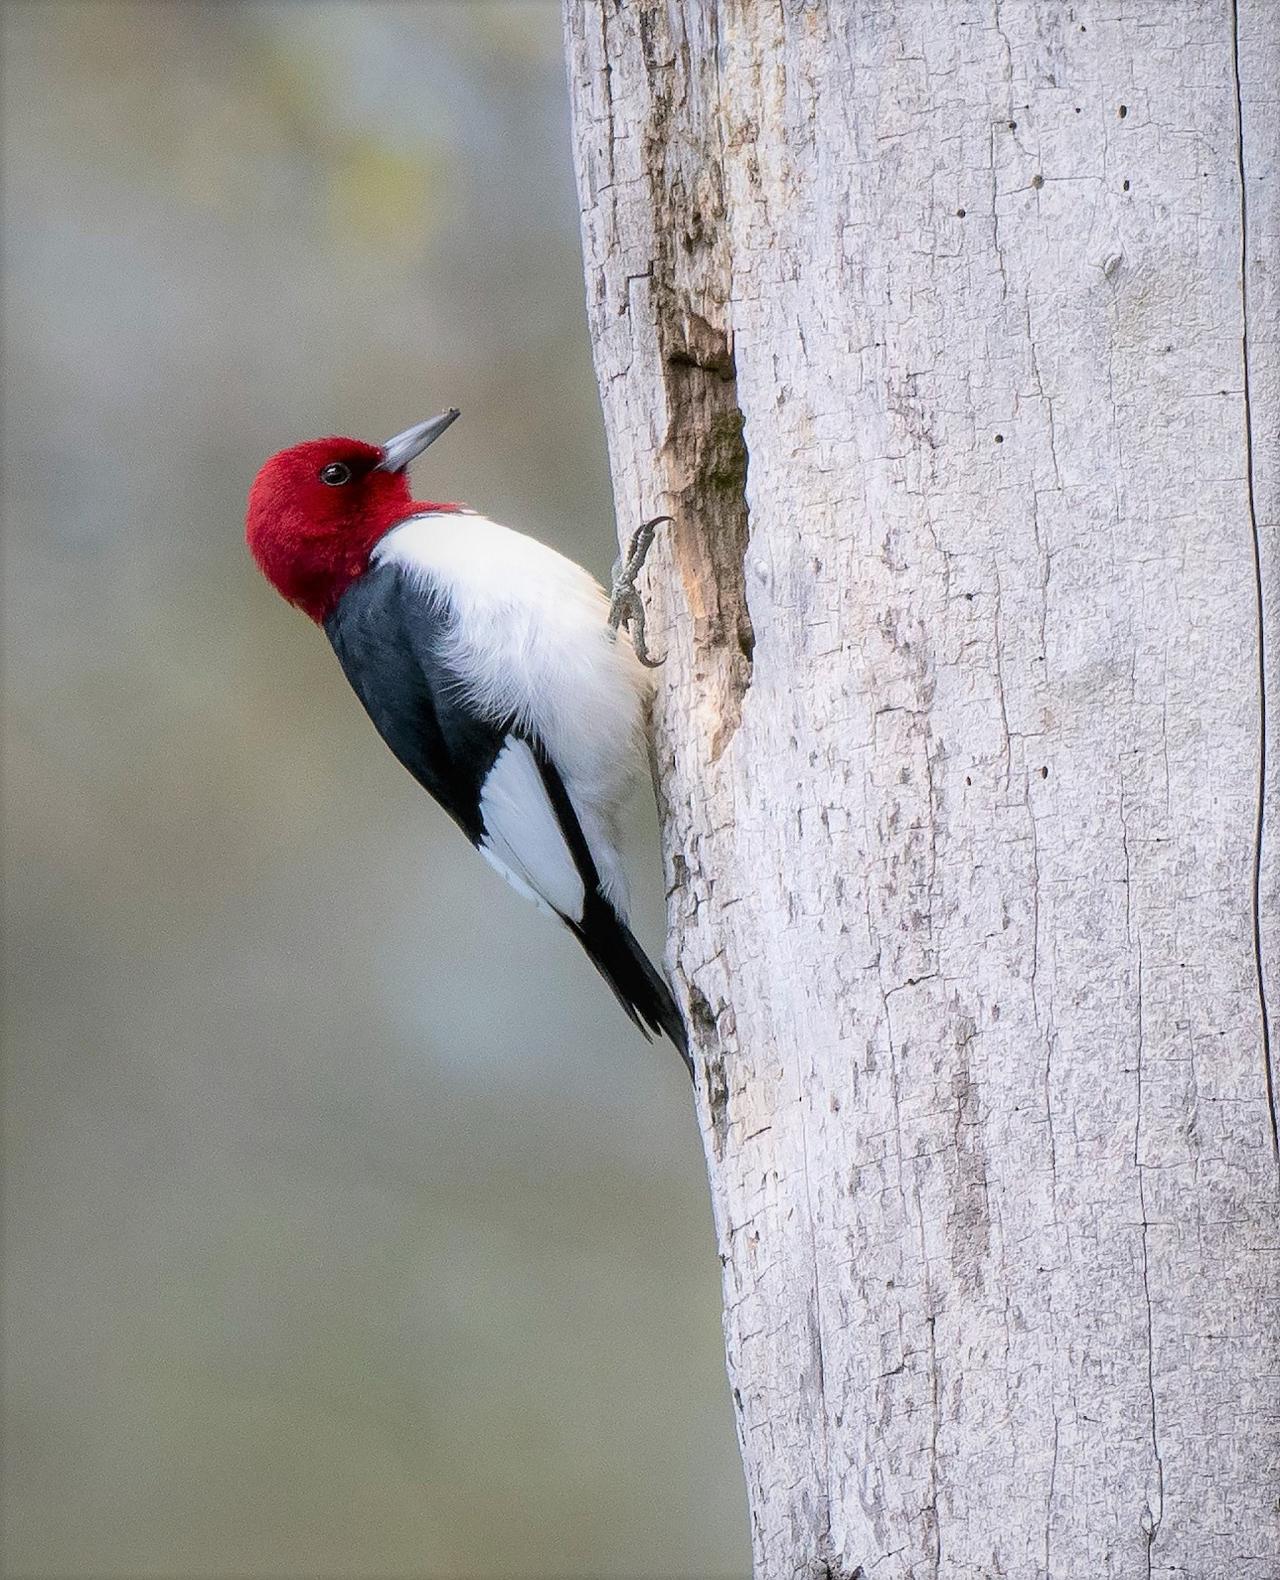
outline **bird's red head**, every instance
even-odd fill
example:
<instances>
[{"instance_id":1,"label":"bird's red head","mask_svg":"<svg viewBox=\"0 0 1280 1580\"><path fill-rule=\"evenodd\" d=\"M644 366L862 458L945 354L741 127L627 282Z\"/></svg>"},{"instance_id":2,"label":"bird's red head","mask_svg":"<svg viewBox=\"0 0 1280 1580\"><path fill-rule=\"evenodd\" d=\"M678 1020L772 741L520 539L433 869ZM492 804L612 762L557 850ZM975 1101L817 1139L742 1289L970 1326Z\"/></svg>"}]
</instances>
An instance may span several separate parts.
<instances>
[{"instance_id":1,"label":"bird's red head","mask_svg":"<svg viewBox=\"0 0 1280 1580\"><path fill-rule=\"evenodd\" d=\"M350 438L335 437L304 442L276 454L263 465L250 488L246 518L246 541L261 571L281 595L318 622L324 621L348 586L366 571L374 545L395 525L418 511L459 508L449 505L414 503L404 468L458 416L456 410L397 435L381 447Z\"/></svg>"}]
</instances>

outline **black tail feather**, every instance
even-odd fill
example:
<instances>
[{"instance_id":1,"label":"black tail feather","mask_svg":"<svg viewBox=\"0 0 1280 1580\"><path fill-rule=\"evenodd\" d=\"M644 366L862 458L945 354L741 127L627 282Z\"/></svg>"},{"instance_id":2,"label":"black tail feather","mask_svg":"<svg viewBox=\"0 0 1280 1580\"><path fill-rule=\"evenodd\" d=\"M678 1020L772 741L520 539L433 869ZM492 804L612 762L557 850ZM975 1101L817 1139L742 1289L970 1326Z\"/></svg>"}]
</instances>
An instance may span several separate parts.
<instances>
[{"instance_id":1,"label":"black tail feather","mask_svg":"<svg viewBox=\"0 0 1280 1580\"><path fill-rule=\"evenodd\" d=\"M587 897L582 922L568 924L629 1017L647 1038L652 1033L665 1034L677 1049L693 1077L694 1069L684 1025L669 987L610 903L597 893Z\"/></svg>"},{"instance_id":2,"label":"black tail feather","mask_svg":"<svg viewBox=\"0 0 1280 1580\"><path fill-rule=\"evenodd\" d=\"M583 882L584 900L581 922L563 917L631 1020L648 1039L651 1033L664 1033L678 1050L692 1077L695 1073L683 1021L666 982L649 960L625 922L601 892L598 870L575 807L561 776L541 741L529 738L552 807Z\"/></svg>"}]
</instances>

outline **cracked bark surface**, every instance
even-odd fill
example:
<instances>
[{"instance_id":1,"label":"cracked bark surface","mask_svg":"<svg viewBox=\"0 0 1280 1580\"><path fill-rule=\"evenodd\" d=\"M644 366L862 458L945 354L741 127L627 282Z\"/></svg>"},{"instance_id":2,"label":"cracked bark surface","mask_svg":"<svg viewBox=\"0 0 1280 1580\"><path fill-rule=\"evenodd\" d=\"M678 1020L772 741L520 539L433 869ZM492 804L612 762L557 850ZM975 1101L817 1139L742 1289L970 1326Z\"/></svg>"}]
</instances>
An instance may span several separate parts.
<instances>
[{"instance_id":1,"label":"cracked bark surface","mask_svg":"<svg viewBox=\"0 0 1280 1580\"><path fill-rule=\"evenodd\" d=\"M1280 1576L1280 1230L1271 1082L1280 998L1280 264L1280 9L1263 0L1130 0L1118 6L928 0L567 0L566 17L589 306L622 534L660 511L679 523L648 561L650 632L661 653L655 746L670 886L672 961L703 1072L697 1091L724 1274L726 1349L749 1492L757 1574L769 1580L972 1576L1258 1580Z\"/></svg>"}]
</instances>

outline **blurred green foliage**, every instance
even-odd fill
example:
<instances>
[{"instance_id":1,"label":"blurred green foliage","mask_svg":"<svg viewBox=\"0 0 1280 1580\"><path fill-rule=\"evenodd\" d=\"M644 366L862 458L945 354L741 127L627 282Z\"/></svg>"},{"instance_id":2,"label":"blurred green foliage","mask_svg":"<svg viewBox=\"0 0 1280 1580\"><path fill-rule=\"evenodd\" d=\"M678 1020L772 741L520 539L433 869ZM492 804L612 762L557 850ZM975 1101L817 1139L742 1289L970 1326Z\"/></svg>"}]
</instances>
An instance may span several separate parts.
<instances>
[{"instance_id":1,"label":"blurred green foliage","mask_svg":"<svg viewBox=\"0 0 1280 1580\"><path fill-rule=\"evenodd\" d=\"M4 1573L9 1576L711 1576L746 1571L743 1501L722 1364L714 1235L685 1077L671 1049L644 1047L575 950L482 865L377 742L320 636L258 580L240 540L244 491L267 452L332 430L377 438L453 402L465 418L418 468L420 494L465 499L606 571L615 539L584 317L557 8L547 3L279 4L11 0L3 8L5 687ZM659 945L662 878L644 796L632 844L641 932Z\"/></svg>"}]
</instances>

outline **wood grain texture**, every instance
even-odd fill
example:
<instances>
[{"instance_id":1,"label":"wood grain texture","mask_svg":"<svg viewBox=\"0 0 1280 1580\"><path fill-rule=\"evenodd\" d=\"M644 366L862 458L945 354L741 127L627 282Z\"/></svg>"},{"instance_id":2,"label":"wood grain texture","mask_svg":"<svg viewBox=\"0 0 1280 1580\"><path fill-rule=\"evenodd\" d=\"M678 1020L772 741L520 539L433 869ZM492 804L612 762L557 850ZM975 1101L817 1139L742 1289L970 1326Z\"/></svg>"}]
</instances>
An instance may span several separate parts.
<instances>
[{"instance_id":1,"label":"wood grain texture","mask_svg":"<svg viewBox=\"0 0 1280 1580\"><path fill-rule=\"evenodd\" d=\"M761 1580L972 1576L1261 1580L1280 1575L1280 1226L1266 1019L1280 1043L1280 792L1280 264L1280 7L1256 0L1145 0L1112 5L924 0L567 0L566 20L590 317L622 531L661 509L678 517L647 577L653 647L669 656L658 685L656 752L669 871L672 962L704 1072L698 1095L724 1272L726 1340Z\"/></svg>"}]
</instances>

